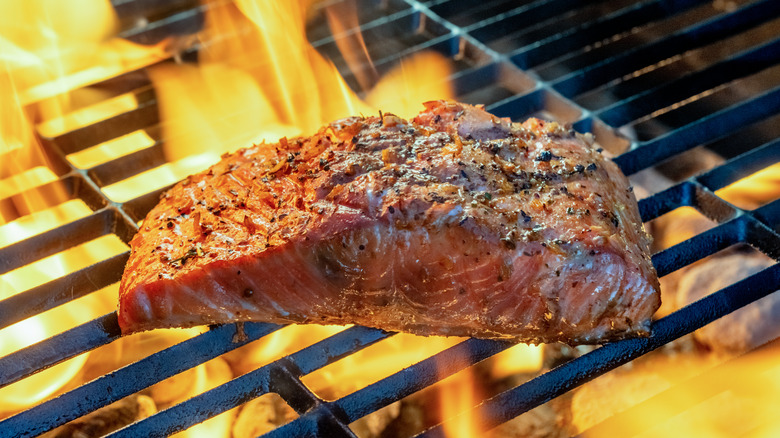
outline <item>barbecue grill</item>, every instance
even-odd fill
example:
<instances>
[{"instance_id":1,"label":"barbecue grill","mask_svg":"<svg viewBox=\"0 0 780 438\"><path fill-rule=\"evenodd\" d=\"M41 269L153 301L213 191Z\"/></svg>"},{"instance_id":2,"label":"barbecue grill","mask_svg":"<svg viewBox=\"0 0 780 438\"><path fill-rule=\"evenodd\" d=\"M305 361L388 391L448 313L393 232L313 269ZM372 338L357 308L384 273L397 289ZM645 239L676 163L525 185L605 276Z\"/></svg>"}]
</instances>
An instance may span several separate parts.
<instances>
[{"instance_id":1,"label":"barbecue grill","mask_svg":"<svg viewBox=\"0 0 780 438\"><path fill-rule=\"evenodd\" d=\"M571 124L576 130L592 132L627 175L637 174L702 146L723 155L726 163L679 181L639 202L644 222L684 206L694 207L718 226L652 256L661 277L732 246L746 244L780 261L780 201L774 200L753 210L737 207L714 192L780 160L780 2L769 0L718 2L695 0L660 1L486 0L472 1L359 0L360 32L380 74L406 55L431 48L452 58L457 70L452 78L459 101L485 104L488 111L518 121L534 115ZM469 339L364 388L335 400L324 400L304 385L301 377L394 334L379 330L355 326L110 434L114 436L162 436L177 432L269 392L278 393L300 416L266 436L355 436L348 424L512 346L506 342ZM154 90L142 68L89 86L109 90L114 96L131 93L139 104L108 118L41 139L58 180L33 189L41 193L62 185L68 199L81 199L92 211L88 216L0 248L0 275L106 234L128 242L165 187L122 203L105 196L103 188L165 163L157 126L159 119ZM651 337L611 342L474 406L478 427L488 430L775 291L780 283L780 267L776 264L654 322ZM280 325L246 322L241 340L234 324L218 326L0 421L1 436L36 436L276 331ZM80 354L120 339L116 313L110 313L0 358L0 385L6 386ZM117 282L130 253L124 252L0 301L0 327L6 327ZM175 33L184 39L202 26L205 6L189 1L171 2L164 7L145 0L112 0L121 19L122 37L149 45ZM150 146L86 169L74 166L66 156L143 128L156 141ZM314 18L307 32L313 46L333 61L351 87L360 89L354 71L341 56L324 19ZM185 45L173 55L184 62L198 58L198 45ZM420 434L427 437L445 436L441 424Z\"/></svg>"}]
</instances>

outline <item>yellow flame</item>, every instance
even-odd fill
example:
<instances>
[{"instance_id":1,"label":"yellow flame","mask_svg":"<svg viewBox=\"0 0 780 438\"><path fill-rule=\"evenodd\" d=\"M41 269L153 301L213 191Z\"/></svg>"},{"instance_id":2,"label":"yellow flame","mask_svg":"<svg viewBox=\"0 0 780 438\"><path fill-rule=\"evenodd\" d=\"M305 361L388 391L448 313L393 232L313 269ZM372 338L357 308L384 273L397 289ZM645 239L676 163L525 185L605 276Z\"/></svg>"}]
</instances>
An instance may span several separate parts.
<instances>
[{"instance_id":1,"label":"yellow flame","mask_svg":"<svg viewBox=\"0 0 780 438\"><path fill-rule=\"evenodd\" d=\"M717 191L716 194L731 203L741 208L750 209L756 208L768 202L778 198L780 194L780 163L776 163Z\"/></svg>"},{"instance_id":2,"label":"yellow flame","mask_svg":"<svg viewBox=\"0 0 780 438\"><path fill-rule=\"evenodd\" d=\"M49 230L61 225L89 215L92 211L82 200L71 200L64 203L36 212L0 226L0 247L6 246L15 242Z\"/></svg>"},{"instance_id":3,"label":"yellow flame","mask_svg":"<svg viewBox=\"0 0 780 438\"><path fill-rule=\"evenodd\" d=\"M10 198L10 202L0 205L0 224L11 221L19 217L47 206L48 202L40 197L21 194L28 190L56 180L57 176L48 165L48 161L39 143L33 133L32 124L18 96L18 86L16 78L11 74L8 61L0 60L0 106L2 113L0 120L0 160L4 163L0 168L0 198ZM65 199L64 191L56 191L54 196L59 203Z\"/></svg>"},{"instance_id":4,"label":"yellow flame","mask_svg":"<svg viewBox=\"0 0 780 438\"><path fill-rule=\"evenodd\" d=\"M347 64L359 82L362 91L371 90L378 80L378 73L373 64L361 32L355 31L359 26L356 0L346 0L329 4L324 7L329 26L332 33L335 37L335 41Z\"/></svg>"},{"instance_id":5,"label":"yellow flame","mask_svg":"<svg viewBox=\"0 0 780 438\"><path fill-rule=\"evenodd\" d=\"M542 368L543 360L543 344L537 345L518 344L497 354L491 358L493 363L492 376L498 379L521 373L535 372Z\"/></svg>"},{"instance_id":6,"label":"yellow flame","mask_svg":"<svg viewBox=\"0 0 780 438\"><path fill-rule=\"evenodd\" d=\"M25 89L83 69L105 65L96 59L99 55L101 43L115 33L118 22L110 2L106 0L80 0L65 2L54 0L30 0L25 2L5 1L0 3L0 59L8 64L12 74L20 81L21 89Z\"/></svg>"},{"instance_id":7,"label":"yellow flame","mask_svg":"<svg viewBox=\"0 0 780 438\"><path fill-rule=\"evenodd\" d=\"M442 381L438 384L441 407L441 417L444 422L443 427L445 436L449 438L468 438L480 436L470 411L478 402L481 398L476 390L475 386L477 381L472 368L467 368Z\"/></svg>"},{"instance_id":8,"label":"yellow flame","mask_svg":"<svg viewBox=\"0 0 780 438\"><path fill-rule=\"evenodd\" d=\"M398 371L435 354L460 342L463 338L426 337L416 336L410 334L400 333L388 339L381 341L303 377L303 382L314 391L324 397L333 399L342 397L370 384L374 383Z\"/></svg>"},{"instance_id":9,"label":"yellow flame","mask_svg":"<svg viewBox=\"0 0 780 438\"><path fill-rule=\"evenodd\" d=\"M109 199L123 202L176 181L213 163L221 154L244 146L313 132L324 123L343 117L385 111L408 117L420 110L423 100L452 98L452 91L443 80L452 69L441 55L421 54L403 62L375 85L365 103L350 89L333 64L316 52L305 39L305 2L282 3L241 0L235 2L209 1L198 65L166 63L149 68L161 114L161 137L169 163L103 188ZM141 47L114 37L118 23L109 0L79 0L75 2L33 0L26 2L0 2L0 106L5 109L0 121L0 157L14 166L0 170L0 187L4 197L13 196L14 202L1 204L0 245L7 245L91 214L91 209L79 200L70 201L63 190L56 196L42 194L41 200L29 198L35 188L59 179L34 135L56 136L136 108L139 103L134 95L103 96L101 90L74 89L153 63L166 56L167 46ZM454 344L460 339L436 339L399 335L382 343L385 347L370 348L307 377L307 383L336 396L357 389ZM127 250L117 237L109 234L0 276L0 298L11 296ZM0 331L0 353L4 354L50 336L107 310L104 302L83 298ZM20 409L61 391L80 371L90 354L86 354L0 391L1 411ZM313 327L291 326L254 344L237 369L251 369L344 329L340 327ZM156 138L141 130L68 155L73 166L85 169L154 145ZM210 377L213 370L198 367L191 376L196 392L224 381ZM230 430L224 425L188 432L188 436L216 436ZM361 40L359 56L346 56L368 63L365 45ZM139 340L133 337L121 341L126 350ZM226 361L235 361L235 355L225 355ZM376 78L363 83L373 85ZM162 338L173 336L164 331Z\"/></svg>"},{"instance_id":10,"label":"yellow flame","mask_svg":"<svg viewBox=\"0 0 780 438\"><path fill-rule=\"evenodd\" d=\"M452 98L451 87L444 79L452 69L444 56L428 53L418 55L404 62L379 83L369 96L371 105L364 103L349 88L334 66L313 49L306 40L303 5L298 2L279 3L240 0L233 4L215 3L208 11L205 30L199 36L203 47L198 65L165 64L149 69L157 93L162 119L165 155L171 163L164 165L165 171L152 170L137 177L143 181L156 181L157 186L112 188L108 190L113 200L126 200L164 185L159 172L165 172L164 182L168 184L216 161L222 153L265 141L272 142L282 138L311 133L323 124L342 117L376 112L375 107L405 115L414 114L422 108L421 103L429 99ZM178 164L189 159L189 165Z\"/></svg>"},{"instance_id":11,"label":"yellow flame","mask_svg":"<svg viewBox=\"0 0 780 438\"><path fill-rule=\"evenodd\" d=\"M590 383L573 397L573 424L588 438L623 436L629 431L639 437L688 437L723 438L735 436L768 437L780 434L780 419L777 415L779 404L776 395L780 388L780 350L776 340L774 344L713 368L716 363L711 357L669 357L624 370L618 377L603 376ZM638 408L620 416L621 412L641 402ZM619 415L610 421L599 424L602 420L608 419L615 414Z\"/></svg>"},{"instance_id":12,"label":"yellow flame","mask_svg":"<svg viewBox=\"0 0 780 438\"><path fill-rule=\"evenodd\" d=\"M53 394L75 377L86 361L87 355L81 355L76 358L29 377L18 383L0 389L0 412L12 412L17 411L42 400ZM47 338L56 333L64 326L69 327L73 325L74 321L73 315L68 312L59 312L48 319L32 318L16 323L0 331L0 356L4 356L17 350ZM8 293L6 284L0 281L0 293Z\"/></svg>"},{"instance_id":13,"label":"yellow flame","mask_svg":"<svg viewBox=\"0 0 780 438\"><path fill-rule=\"evenodd\" d=\"M366 100L372 106L405 118L410 118L420 112L422 102L440 99L451 99L454 94L451 83L446 79L450 77L453 68L451 62L436 52L420 52L401 61L400 65L383 77L374 89L369 92Z\"/></svg>"},{"instance_id":14,"label":"yellow flame","mask_svg":"<svg viewBox=\"0 0 780 438\"><path fill-rule=\"evenodd\" d=\"M97 261L125 251L127 247L116 236L110 235L99 238L11 271L0 276L0 299L4 299L17 293L40 285L54 278L73 272ZM105 305L104 293L75 301L28 319L19 322L0 330L0 356L6 355L78 325L109 311L114 304ZM40 401L57 392L72 379L78 375L90 354L86 353L23 380L13 385L0 389L0 412L13 412ZM85 212L77 204L72 207L38 213L36 226L41 226L47 218L57 224L60 219L59 213L68 218L77 217ZM14 222L3 226L0 231L13 230Z\"/></svg>"},{"instance_id":15,"label":"yellow flame","mask_svg":"<svg viewBox=\"0 0 780 438\"><path fill-rule=\"evenodd\" d=\"M242 374L263 366L287 355L320 341L345 329L345 326L334 326L300 325L293 324L282 328L258 340L224 355L233 368L237 373Z\"/></svg>"}]
</instances>

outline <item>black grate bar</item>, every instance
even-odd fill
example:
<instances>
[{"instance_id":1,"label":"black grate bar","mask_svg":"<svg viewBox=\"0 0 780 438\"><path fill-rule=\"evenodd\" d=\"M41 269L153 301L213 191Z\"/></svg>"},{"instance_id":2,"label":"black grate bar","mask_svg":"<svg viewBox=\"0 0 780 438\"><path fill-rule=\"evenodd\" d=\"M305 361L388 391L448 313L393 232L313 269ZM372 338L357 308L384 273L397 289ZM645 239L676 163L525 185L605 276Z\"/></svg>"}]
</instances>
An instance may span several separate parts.
<instances>
[{"instance_id":1,"label":"black grate bar","mask_svg":"<svg viewBox=\"0 0 780 438\"><path fill-rule=\"evenodd\" d=\"M775 0L760 0L729 13L723 13L637 48L623 53L557 79L552 84L555 89L566 97L572 97L617 78L685 51L693 49L772 19L780 10L780 3Z\"/></svg>"},{"instance_id":2,"label":"black grate bar","mask_svg":"<svg viewBox=\"0 0 780 438\"><path fill-rule=\"evenodd\" d=\"M121 336L115 311L32 345L0 358L0 387L4 387L30 375L43 370L85 352L114 341Z\"/></svg>"},{"instance_id":3,"label":"black grate bar","mask_svg":"<svg viewBox=\"0 0 780 438\"><path fill-rule=\"evenodd\" d=\"M776 200L755 210L753 213L756 218L765 224L771 229L780 232L780 200ZM780 248L775 248L775 251L780 252Z\"/></svg>"},{"instance_id":4,"label":"black grate bar","mask_svg":"<svg viewBox=\"0 0 780 438\"><path fill-rule=\"evenodd\" d=\"M35 436L73 420L179 373L216 357L277 330L280 326L272 324L256 323L244 323L245 340L234 339L238 329L234 323L215 327L204 333L133 363L20 413L0 421L0 429L12 436L21 438Z\"/></svg>"},{"instance_id":5,"label":"black grate bar","mask_svg":"<svg viewBox=\"0 0 780 438\"><path fill-rule=\"evenodd\" d=\"M344 416L344 421L349 423L426 387L444 378L514 345L508 342L484 340L478 340L471 338L362 389L331 403L327 403L314 408L297 419L268 433L266 437L309 436L318 436L317 419L327 410L334 409Z\"/></svg>"},{"instance_id":6,"label":"black grate bar","mask_svg":"<svg viewBox=\"0 0 780 438\"><path fill-rule=\"evenodd\" d=\"M520 6L514 9L481 21L476 24L477 28L469 32L481 41L491 41L506 36L511 32L517 30L516 23L538 23L560 15L561 11L568 11L592 2L582 0L541 0ZM453 1L446 4L450 10L456 11L460 10L462 6L461 2ZM431 7L432 11L447 18L449 14L441 8ZM524 30L531 27L527 26Z\"/></svg>"},{"instance_id":7,"label":"black grate bar","mask_svg":"<svg viewBox=\"0 0 780 438\"><path fill-rule=\"evenodd\" d=\"M323 26L323 34L317 35L309 35L310 42L312 47L316 48L333 43L338 39L371 29L379 27L391 22L403 19L408 16L413 16L415 25L419 25L419 12L415 11L410 11L410 5L404 2L400 10L387 14L381 15L377 18L364 20L359 15L358 19L361 24L359 28L350 29L338 34L331 34L331 30L328 25ZM362 9L358 9L356 13L361 14Z\"/></svg>"},{"instance_id":8,"label":"black grate bar","mask_svg":"<svg viewBox=\"0 0 780 438\"><path fill-rule=\"evenodd\" d=\"M81 297L101 288L117 282L121 277L125 265L129 257L129 251L106 259L62 277L57 278L42 285L11 296L0 302L0 328L4 328L10 325Z\"/></svg>"},{"instance_id":9,"label":"black grate bar","mask_svg":"<svg viewBox=\"0 0 780 438\"><path fill-rule=\"evenodd\" d=\"M433 356L396 373L376 383L333 402L345 414L350 422L358 419L384 406L422 389L463 369L515 345L508 341L485 340L470 338Z\"/></svg>"},{"instance_id":10,"label":"black grate bar","mask_svg":"<svg viewBox=\"0 0 780 438\"><path fill-rule=\"evenodd\" d=\"M164 19L151 22L140 28L134 28L120 32L119 37L143 44L153 44L163 40L165 37L178 34L183 35L195 33L203 27L205 16L203 10L197 8L185 10L171 15Z\"/></svg>"},{"instance_id":11,"label":"black grate bar","mask_svg":"<svg viewBox=\"0 0 780 438\"><path fill-rule=\"evenodd\" d=\"M678 1L669 8L669 2L656 0L636 3L576 27L560 30L553 35L510 53L511 60L521 68L528 69L583 47L584 43L582 36L586 34L590 43L595 42L632 29L652 21L664 18L671 13L680 12L705 2L703 0L683 1ZM475 37L480 38L475 31Z\"/></svg>"},{"instance_id":12,"label":"black grate bar","mask_svg":"<svg viewBox=\"0 0 780 438\"><path fill-rule=\"evenodd\" d=\"M160 165L166 163L162 142L157 140L153 145L100 164L88 170L89 175L101 188L123 180Z\"/></svg>"},{"instance_id":13,"label":"black grate bar","mask_svg":"<svg viewBox=\"0 0 780 438\"><path fill-rule=\"evenodd\" d=\"M638 203L643 222L652 220L681 206L690 206L699 209L704 215L717 222L724 222L734 217L738 210L699 184L694 179L690 181L685 181L669 188L649 198L644 199Z\"/></svg>"},{"instance_id":14,"label":"black grate bar","mask_svg":"<svg viewBox=\"0 0 780 438\"><path fill-rule=\"evenodd\" d=\"M642 199L639 203L640 214L643 222L649 221L683 205L691 205L696 188L695 184L686 181L671 187L648 198Z\"/></svg>"},{"instance_id":15,"label":"black grate bar","mask_svg":"<svg viewBox=\"0 0 780 438\"><path fill-rule=\"evenodd\" d=\"M530 92L526 93L486 106L486 110L500 117L511 117L515 118L518 114L531 114L544 108L544 100L546 96L546 89L538 88Z\"/></svg>"},{"instance_id":16,"label":"black grate bar","mask_svg":"<svg viewBox=\"0 0 780 438\"><path fill-rule=\"evenodd\" d=\"M147 436L165 436L180 431L242 404L261 395L274 390L280 373L288 372L296 377L313 371L381 340L388 338L392 333L370 328L355 326L290 355L284 360L271 363L147 418L124 428L110 435L112 438ZM310 392L308 397L316 399Z\"/></svg>"},{"instance_id":17,"label":"black grate bar","mask_svg":"<svg viewBox=\"0 0 780 438\"><path fill-rule=\"evenodd\" d=\"M629 339L607 344L591 352L555 368L525 383L487 400L472 410L471 414L481 430L488 430L642 355L654 350L727 314L774 292L780 282L780 264L776 264L753 276L718 291L655 322L650 337ZM442 426L438 425L419 435L428 438L438 437L445 438Z\"/></svg>"},{"instance_id":18,"label":"black grate bar","mask_svg":"<svg viewBox=\"0 0 780 438\"><path fill-rule=\"evenodd\" d=\"M746 228L751 220L748 216L742 216L701 233L689 239L653 255L652 260L659 277L666 275L705 257L716 253L735 244L745 241Z\"/></svg>"},{"instance_id":19,"label":"black grate bar","mask_svg":"<svg viewBox=\"0 0 780 438\"><path fill-rule=\"evenodd\" d=\"M79 127L51 138L43 138L45 142L50 143L51 147L61 150L65 155L73 153L146 127L152 126L158 122L158 108L154 93L150 85L134 92L138 102L137 107L130 110L99 121L90 125Z\"/></svg>"},{"instance_id":20,"label":"black grate bar","mask_svg":"<svg viewBox=\"0 0 780 438\"><path fill-rule=\"evenodd\" d=\"M672 105L688 97L767 68L780 62L780 38L772 41L739 53L728 59L718 62L703 70L692 73L672 82L667 82L645 91L641 92L601 110L595 115L611 126L619 127L659 109Z\"/></svg>"},{"instance_id":21,"label":"black grate bar","mask_svg":"<svg viewBox=\"0 0 780 438\"><path fill-rule=\"evenodd\" d=\"M630 175L703 143L715 140L732 132L742 127L756 122L780 112L780 87L775 87L753 98L711 114L701 119L651 140L639 143L638 147L615 158L615 162L626 175Z\"/></svg>"},{"instance_id":22,"label":"black grate bar","mask_svg":"<svg viewBox=\"0 0 780 438\"><path fill-rule=\"evenodd\" d=\"M771 225L767 225L759 218L754 214L749 215L754 219L746 223L745 231L748 242L768 256L776 260L780 260L780 237L778 237L778 233L774 231ZM777 208L777 202L775 202L775 208ZM775 222L775 227L777 227L777 222Z\"/></svg>"},{"instance_id":23,"label":"black grate bar","mask_svg":"<svg viewBox=\"0 0 780 438\"><path fill-rule=\"evenodd\" d=\"M780 162L780 139L776 139L772 141L732 159L722 165L696 177L699 182L711 190L718 190L744 177L745 175L754 173L766 167L768 163L773 163Z\"/></svg>"},{"instance_id":24,"label":"black grate bar","mask_svg":"<svg viewBox=\"0 0 780 438\"><path fill-rule=\"evenodd\" d=\"M0 249L0 275L86 242L92 240L108 233L113 222L115 211L109 209L105 209L85 217L63 225L43 233L35 235L8 246Z\"/></svg>"}]
</instances>

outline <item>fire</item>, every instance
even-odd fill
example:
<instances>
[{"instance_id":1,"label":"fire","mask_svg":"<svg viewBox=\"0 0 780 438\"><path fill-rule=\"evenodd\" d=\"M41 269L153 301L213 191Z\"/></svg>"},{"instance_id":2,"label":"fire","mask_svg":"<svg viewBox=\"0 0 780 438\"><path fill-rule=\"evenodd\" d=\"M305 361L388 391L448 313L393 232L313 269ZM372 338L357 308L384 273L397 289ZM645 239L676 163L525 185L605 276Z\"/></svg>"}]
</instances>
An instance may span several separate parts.
<instances>
[{"instance_id":1,"label":"fire","mask_svg":"<svg viewBox=\"0 0 780 438\"><path fill-rule=\"evenodd\" d=\"M460 342L464 338L422 337L401 333L366 348L303 377L303 382L311 389L326 399L336 399L352 393L356 390L376 382L398 371L435 354Z\"/></svg>"},{"instance_id":2,"label":"fire","mask_svg":"<svg viewBox=\"0 0 780 438\"><path fill-rule=\"evenodd\" d=\"M355 95L333 65L312 48L306 40L303 4L291 1L283 8L277 3L245 0L234 3L214 2L206 18L206 27L198 36L202 45L198 65L162 64L148 69L156 90L162 121L165 153L168 163L108 187L103 191L113 200L123 202L147 192L173 183L216 162L221 154L254 144L311 133L324 124L346 116L377 113L379 109L407 117L417 113L423 101L453 97L452 86L443 79L449 76L452 67L440 54L422 53L403 61L396 69L391 71L369 92L365 102Z\"/></svg>"},{"instance_id":3,"label":"fire","mask_svg":"<svg viewBox=\"0 0 780 438\"><path fill-rule=\"evenodd\" d=\"M127 247L113 235L108 235L74 247L62 252L0 275L0 300L40 285L54 278L68 274L98 261L125 251ZM95 318L112 310L114 299L106 299L106 296L115 296L116 290L93 294L12 325L0 330L0 357ZM56 393L77 376L89 357L88 352L0 390L0 412L13 412L40 401ZM76 204L71 204L68 208L54 209L38 214L36 226L59 226L58 213L65 217L77 217L85 212ZM9 231L20 228L19 224L12 222L0 227L0 236L7 236Z\"/></svg>"},{"instance_id":4,"label":"fire","mask_svg":"<svg viewBox=\"0 0 780 438\"><path fill-rule=\"evenodd\" d=\"M449 438L469 438L479 436L480 432L475 426L475 422L469 411L482 397L478 393L476 386L476 379L470 367L440 382L441 417L446 421L443 428L445 435ZM455 417L450 421L446 420Z\"/></svg>"},{"instance_id":5,"label":"fire","mask_svg":"<svg viewBox=\"0 0 780 438\"><path fill-rule=\"evenodd\" d=\"M175 182L216 162L221 154L246 146L311 133L325 123L347 116L391 112L406 118L415 115L427 100L453 98L452 86L446 80L453 68L442 55L422 52L405 59L381 78L374 67L360 34L350 30L357 24L355 10L325 9L338 41L362 87L360 98L347 84L333 64L313 49L305 39L306 2L208 1L205 29L197 36L200 47L198 64L165 62L146 69L154 85L161 118L160 128L167 163L101 189L110 200L122 203ZM92 214L87 204L64 193L35 196L37 187L58 181L61 175L49 161L36 135L56 136L136 108L140 104L132 93L117 96L85 95L82 87L130 70L148 66L168 56L171 44L164 43L142 48L115 37L119 22L108 0L81 0L75 3L33 0L24 3L0 1L0 103L4 109L0 122L0 157L14 165L0 172L0 192L15 202L0 204L0 246L5 246ZM233 376L254 369L344 329L340 327L290 326L236 351L159 384L149 390L162 408L222 383ZM341 397L460 342L459 338L423 338L401 333L304 377L305 384L325 397ZM20 293L128 250L127 246L111 233L0 276L0 299ZM0 356L109 312L114 308L117 284L0 331ZM0 390L0 412L16 411L39 402L77 383L87 364L101 353L101 349L85 354ZM139 130L66 156L70 165L84 170L154 145L157 139L148 132ZM474 405L479 397L470 370L444 381L441 399L461 401L445 418ZM535 369L541 365L540 349L519 347L509 350L495 370L498 378L519 369ZM226 436L235 413L229 412L182 434L186 436ZM157 342L171 343L190 333L162 331L147 335ZM126 356L143 343L136 336L111 345ZM183 390L172 399L173 389ZM469 432L469 424L457 428Z\"/></svg>"},{"instance_id":6,"label":"fire","mask_svg":"<svg viewBox=\"0 0 780 438\"><path fill-rule=\"evenodd\" d=\"M780 163L776 163L772 165L716 191L716 194L720 196L727 201L741 208L752 209L765 204L777 198L780 193Z\"/></svg>"},{"instance_id":7,"label":"fire","mask_svg":"<svg viewBox=\"0 0 780 438\"><path fill-rule=\"evenodd\" d=\"M656 437L661 436L692 436L712 438L722 438L735 436L772 437L780 433L780 421L777 416L778 403L776 397L780 382L780 359L777 340L769 345L726 363L718 364L710 358L691 358L679 357L668 360L657 360L628 369L619 370L618 375L603 376L588 384L574 396L572 403L574 426L587 438L622 436ZM637 408L621 413L638 403Z\"/></svg>"},{"instance_id":8,"label":"fire","mask_svg":"<svg viewBox=\"0 0 780 438\"><path fill-rule=\"evenodd\" d=\"M3 109L0 119L0 192L4 201L0 204L0 246L4 247L92 214L92 210L81 200L70 198L58 181L61 174L42 147L36 132L47 134L59 129L66 130L75 122L90 122L83 117L101 117L103 114L69 113L80 105L73 97L71 90L159 60L162 55L159 48L141 49L112 37L117 31L118 22L110 2L103 0L82 0L74 2L34 0L24 2L0 1L0 105ZM0 275L0 300L31 289L127 250L127 246L114 235L108 234ZM0 330L0 355L5 355L109 312L114 308L115 299L104 299L117 293L115 288L99 291ZM41 401L59 392L80 375L91 353L85 353L0 390L0 412L11 413Z\"/></svg>"}]
</instances>

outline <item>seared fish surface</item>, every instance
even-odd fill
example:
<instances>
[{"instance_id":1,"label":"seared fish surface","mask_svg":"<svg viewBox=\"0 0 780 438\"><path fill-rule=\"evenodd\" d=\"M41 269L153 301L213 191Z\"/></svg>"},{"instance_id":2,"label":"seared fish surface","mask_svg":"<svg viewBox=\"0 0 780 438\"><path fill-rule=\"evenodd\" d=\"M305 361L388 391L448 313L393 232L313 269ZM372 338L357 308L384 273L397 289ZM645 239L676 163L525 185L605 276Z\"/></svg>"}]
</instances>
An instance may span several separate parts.
<instances>
[{"instance_id":1,"label":"seared fish surface","mask_svg":"<svg viewBox=\"0 0 780 438\"><path fill-rule=\"evenodd\" d=\"M596 343L648 333L651 317L660 304L658 280L649 258L649 238L643 229L636 202L625 175L592 144L592 138L534 118L518 124L494 116L475 106L445 101L426 102L424 111L409 122L391 114L343 119L325 126L312 136L253 146L225 156L216 165L173 186L149 214L131 243L132 252L121 281L118 316L124 333L163 327L181 327L239 321L264 321L280 323L357 324L424 335L454 335L536 342Z\"/></svg>"}]
</instances>

